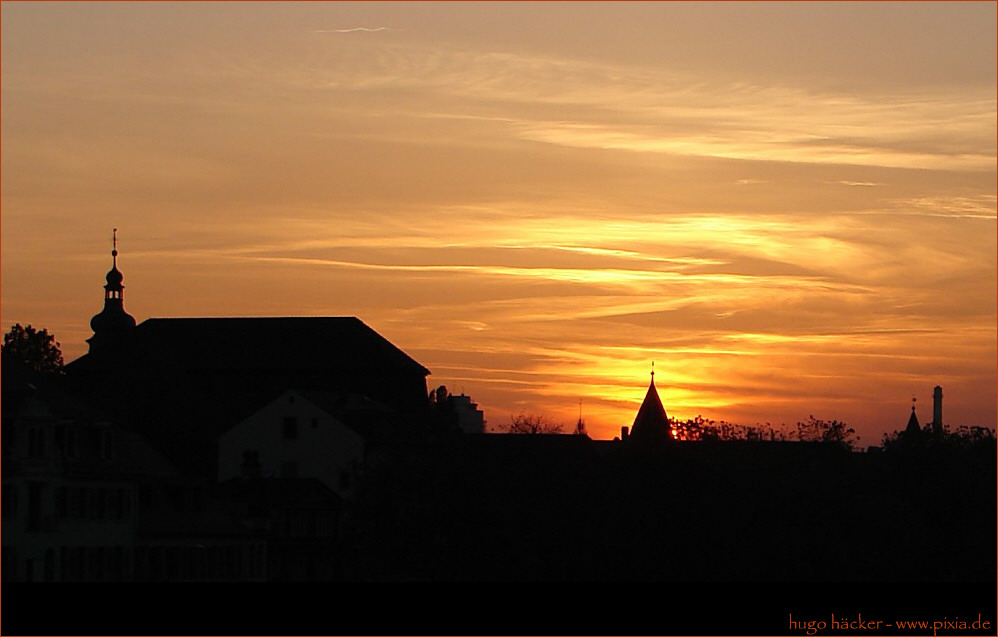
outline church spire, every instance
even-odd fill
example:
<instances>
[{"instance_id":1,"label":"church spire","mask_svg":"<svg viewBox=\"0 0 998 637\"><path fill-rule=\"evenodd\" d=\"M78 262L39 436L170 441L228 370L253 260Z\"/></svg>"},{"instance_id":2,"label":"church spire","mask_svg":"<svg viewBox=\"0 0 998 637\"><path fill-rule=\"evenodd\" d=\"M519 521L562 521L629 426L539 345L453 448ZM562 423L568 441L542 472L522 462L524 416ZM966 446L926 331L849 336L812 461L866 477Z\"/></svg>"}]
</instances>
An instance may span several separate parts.
<instances>
[{"instance_id":1,"label":"church spire","mask_svg":"<svg viewBox=\"0 0 998 637\"><path fill-rule=\"evenodd\" d=\"M916 399L914 396L912 399L911 413L905 432L906 434L915 435L919 434L921 430L915 411L916 409L915 405Z\"/></svg>"},{"instance_id":2,"label":"church spire","mask_svg":"<svg viewBox=\"0 0 998 637\"><path fill-rule=\"evenodd\" d=\"M135 319L124 310L123 303L123 274L117 269L117 259L118 255L116 229L114 227L112 239L112 267L106 276L103 310L92 318L90 324L95 334L88 341L91 353L106 347L110 343L119 341L122 336L127 335L136 324Z\"/></svg>"},{"instance_id":3,"label":"church spire","mask_svg":"<svg viewBox=\"0 0 998 637\"><path fill-rule=\"evenodd\" d=\"M639 409L627 439L633 443L642 444L656 444L665 442L672 439L671 427L665 410L657 391L654 381L654 362L652 362L651 380L645 397Z\"/></svg>"}]
</instances>

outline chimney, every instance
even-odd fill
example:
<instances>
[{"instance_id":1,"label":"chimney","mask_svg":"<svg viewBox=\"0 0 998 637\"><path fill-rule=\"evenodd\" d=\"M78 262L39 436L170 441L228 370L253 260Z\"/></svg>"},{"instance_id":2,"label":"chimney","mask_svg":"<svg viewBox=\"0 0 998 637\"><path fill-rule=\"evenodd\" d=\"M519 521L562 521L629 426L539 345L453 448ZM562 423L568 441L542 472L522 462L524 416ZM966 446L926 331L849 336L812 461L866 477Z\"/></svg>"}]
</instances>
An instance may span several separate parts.
<instances>
[{"instance_id":1,"label":"chimney","mask_svg":"<svg viewBox=\"0 0 998 637\"><path fill-rule=\"evenodd\" d=\"M621 439L622 441L626 441L628 439L629 429L627 426L622 426L621 429Z\"/></svg>"},{"instance_id":2,"label":"chimney","mask_svg":"<svg viewBox=\"0 0 998 637\"><path fill-rule=\"evenodd\" d=\"M943 425L942 414L942 400L943 396L941 386L935 386L933 396L933 426L936 431L940 431Z\"/></svg>"}]
</instances>

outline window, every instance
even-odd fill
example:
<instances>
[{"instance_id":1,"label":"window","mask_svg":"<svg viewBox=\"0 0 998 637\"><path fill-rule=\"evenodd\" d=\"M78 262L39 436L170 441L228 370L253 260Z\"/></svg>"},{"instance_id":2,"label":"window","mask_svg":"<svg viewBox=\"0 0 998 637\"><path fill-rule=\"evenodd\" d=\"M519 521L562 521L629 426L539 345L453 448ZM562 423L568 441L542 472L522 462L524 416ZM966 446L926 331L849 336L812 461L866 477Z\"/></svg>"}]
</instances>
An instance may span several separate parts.
<instances>
[{"instance_id":1,"label":"window","mask_svg":"<svg viewBox=\"0 0 998 637\"><path fill-rule=\"evenodd\" d=\"M242 455L242 461L240 467L242 476L252 478L261 476L262 469L259 458L259 452L254 450L245 450Z\"/></svg>"},{"instance_id":2,"label":"window","mask_svg":"<svg viewBox=\"0 0 998 637\"><path fill-rule=\"evenodd\" d=\"M102 514L101 507L102 493L98 488L93 487L88 490L88 499L85 505L86 508L85 517L92 519L98 518Z\"/></svg>"},{"instance_id":3,"label":"window","mask_svg":"<svg viewBox=\"0 0 998 637\"><path fill-rule=\"evenodd\" d=\"M114 433L111 431L100 431L100 449L99 454L102 459L112 459L115 454L115 442Z\"/></svg>"},{"instance_id":4,"label":"window","mask_svg":"<svg viewBox=\"0 0 998 637\"><path fill-rule=\"evenodd\" d=\"M42 514L41 510L42 502L42 495L43 483L37 482L28 482L28 489L27 515L28 519L28 531L40 531Z\"/></svg>"},{"instance_id":5,"label":"window","mask_svg":"<svg viewBox=\"0 0 998 637\"><path fill-rule=\"evenodd\" d=\"M106 504L107 496L107 488L100 488L95 490L96 495L95 508L95 516L99 519L105 519L107 516L107 508Z\"/></svg>"},{"instance_id":6,"label":"window","mask_svg":"<svg viewBox=\"0 0 998 637\"><path fill-rule=\"evenodd\" d=\"M66 439L65 456L69 458L75 458L77 451L77 442L76 431L71 428L66 431Z\"/></svg>"},{"instance_id":7,"label":"window","mask_svg":"<svg viewBox=\"0 0 998 637\"><path fill-rule=\"evenodd\" d=\"M71 509L73 513L73 517L79 518L83 518L87 516L88 507L88 489L85 487L80 487L71 498Z\"/></svg>"},{"instance_id":8,"label":"window","mask_svg":"<svg viewBox=\"0 0 998 637\"><path fill-rule=\"evenodd\" d=\"M111 519L121 519L120 502L120 496L121 490L112 488L107 490L106 497L106 503L107 517Z\"/></svg>"},{"instance_id":9,"label":"window","mask_svg":"<svg viewBox=\"0 0 998 637\"><path fill-rule=\"evenodd\" d=\"M57 517L62 518L68 517L68 488L64 486L57 488L55 497L56 513Z\"/></svg>"},{"instance_id":10,"label":"window","mask_svg":"<svg viewBox=\"0 0 998 637\"><path fill-rule=\"evenodd\" d=\"M45 450L45 428L33 428L29 430L29 449L28 451L29 457L39 457L44 456Z\"/></svg>"},{"instance_id":11,"label":"window","mask_svg":"<svg viewBox=\"0 0 998 637\"><path fill-rule=\"evenodd\" d=\"M18 484L4 484L2 487L2 516L11 516L16 515L18 506Z\"/></svg>"},{"instance_id":12,"label":"window","mask_svg":"<svg viewBox=\"0 0 998 637\"><path fill-rule=\"evenodd\" d=\"M283 438L287 440L296 439L298 435L298 422L297 417L291 416L286 416L283 421Z\"/></svg>"}]
</instances>

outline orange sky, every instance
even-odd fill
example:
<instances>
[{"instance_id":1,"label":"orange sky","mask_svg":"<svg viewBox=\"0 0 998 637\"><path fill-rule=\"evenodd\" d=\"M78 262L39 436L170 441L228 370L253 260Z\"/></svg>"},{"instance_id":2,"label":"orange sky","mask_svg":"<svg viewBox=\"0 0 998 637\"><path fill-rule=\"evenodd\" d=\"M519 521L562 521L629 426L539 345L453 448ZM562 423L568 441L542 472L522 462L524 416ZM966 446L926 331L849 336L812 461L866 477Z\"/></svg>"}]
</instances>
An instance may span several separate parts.
<instances>
[{"instance_id":1,"label":"orange sky","mask_svg":"<svg viewBox=\"0 0 998 637\"><path fill-rule=\"evenodd\" d=\"M69 360L85 352L89 318L100 309L112 227L119 228L126 308L138 319L174 316L357 315L434 372L428 382L472 395L494 427L520 411L544 413L570 427L581 405L592 436L607 439L633 420L654 359L660 393L670 415L788 426L809 416L849 421L869 445L906 423L913 395L928 419L933 385L944 386L946 423L996 425L996 3L599 3L368 3L4 3L0 7L2 91L2 324L29 323L56 333Z\"/></svg>"}]
</instances>

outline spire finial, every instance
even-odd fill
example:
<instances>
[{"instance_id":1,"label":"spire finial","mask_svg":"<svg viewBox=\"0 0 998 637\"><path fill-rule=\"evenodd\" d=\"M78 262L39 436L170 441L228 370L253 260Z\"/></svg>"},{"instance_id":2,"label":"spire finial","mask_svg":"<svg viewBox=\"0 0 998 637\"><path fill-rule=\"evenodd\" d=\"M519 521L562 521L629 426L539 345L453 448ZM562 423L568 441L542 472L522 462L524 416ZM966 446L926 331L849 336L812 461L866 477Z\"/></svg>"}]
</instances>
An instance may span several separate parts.
<instances>
[{"instance_id":1,"label":"spire finial","mask_svg":"<svg viewBox=\"0 0 998 637\"><path fill-rule=\"evenodd\" d=\"M117 244L116 234L117 230L116 228L113 228L113 240L112 238L113 243L112 256L116 263L116 259L118 252L116 248Z\"/></svg>"},{"instance_id":2,"label":"spire finial","mask_svg":"<svg viewBox=\"0 0 998 637\"><path fill-rule=\"evenodd\" d=\"M653 381L655 373L654 368L654 361L652 361L651 364L651 375Z\"/></svg>"},{"instance_id":3,"label":"spire finial","mask_svg":"<svg viewBox=\"0 0 998 637\"><path fill-rule=\"evenodd\" d=\"M913 396L912 401L912 406L911 408L913 413L914 413L916 408L915 404L917 400L917 398Z\"/></svg>"}]
</instances>

